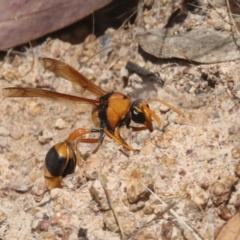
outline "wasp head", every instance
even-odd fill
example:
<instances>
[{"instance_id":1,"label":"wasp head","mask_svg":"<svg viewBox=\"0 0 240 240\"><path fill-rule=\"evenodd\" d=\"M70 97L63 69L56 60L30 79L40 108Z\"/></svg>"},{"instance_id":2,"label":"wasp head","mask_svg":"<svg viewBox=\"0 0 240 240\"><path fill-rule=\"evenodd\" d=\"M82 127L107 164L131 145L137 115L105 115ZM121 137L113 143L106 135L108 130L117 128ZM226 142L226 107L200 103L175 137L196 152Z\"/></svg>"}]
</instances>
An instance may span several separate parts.
<instances>
[{"instance_id":1,"label":"wasp head","mask_svg":"<svg viewBox=\"0 0 240 240\"><path fill-rule=\"evenodd\" d=\"M158 124L160 128L161 122L161 121L159 117L152 111L147 103L147 102L144 101L140 99L138 99L133 102L131 106L130 111L131 120L136 123L145 125L146 128L151 132L153 131L152 120L153 117Z\"/></svg>"}]
</instances>

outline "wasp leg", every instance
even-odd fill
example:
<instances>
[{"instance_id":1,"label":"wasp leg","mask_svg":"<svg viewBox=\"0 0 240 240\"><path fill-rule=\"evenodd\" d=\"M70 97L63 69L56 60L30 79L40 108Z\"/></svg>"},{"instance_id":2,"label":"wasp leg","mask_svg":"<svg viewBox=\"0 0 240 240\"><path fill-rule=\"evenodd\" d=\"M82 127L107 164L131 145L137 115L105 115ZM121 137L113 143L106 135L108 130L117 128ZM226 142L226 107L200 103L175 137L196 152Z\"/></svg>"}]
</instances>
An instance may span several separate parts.
<instances>
[{"instance_id":1,"label":"wasp leg","mask_svg":"<svg viewBox=\"0 0 240 240\"><path fill-rule=\"evenodd\" d=\"M102 129L89 129L79 128L70 134L67 140L67 141L72 142L77 139L77 142L90 143L95 143L99 142L98 146L94 149L92 153L96 153L97 151L101 145L103 141L105 135ZM91 133L96 133L96 132L101 134L99 139L86 139L78 138L86 134Z\"/></svg>"},{"instance_id":2,"label":"wasp leg","mask_svg":"<svg viewBox=\"0 0 240 240\"><path fill-rule=\"evenodd\" d=\"M120 133L120 129L122 128L119 127L115 130L114 135L119 139L121 139L122 143L126 145L128 145L125 141L121 136Z\"/></svg>"},{"instance_id":3,"label":"wasp leg","mask_svg":"<svg viewBox=\"0 0 240 240\"><path fill-rule=\"evenodd\" d=\"M92 129L93 132L99 132L100 133L100 137L98 139L98 145L97 146L92 152L94 155L98 150L100 146L101 146L105 136L105 134L102 128L100 129Z\"/></svg>"},{"instance_id":4,"label":"wasp leg","mask_svg":"<svg viewBox=\"0 0 240 240\"><path fill-rule=\"evenodd\" d=\"M82 136L89 133L99 132L102 130L98 129L88 129L80 128L78 129L77 129L70 134L67 140L67 141L72 142L76 140L76 145L81 142L84 143L95 143L99 142L99 139L85 138L87 139L81 138L80 137ZM75 153L76 151L78 165L81 166L82 162L81 155L79 150L76 146L75 149ZM95 148L94 152L96 150Z\"/></svg>"},{"instance_id":5,"label":"wasp leg","mask_svg":"<svg viewBox=\"0 0 240 240\"><path fill-rule=\"evenodd\" d=\"M159 102L164 105L166 106L178 114L181 115L182 113L179 109L164 101L160 99L156 98L152 99L151 99L146 102L147 104L153 102Z\"/></svg>"},{"instance_id":6,"label":"wasp leg","mask_svg":"<svg viewBox=\"0 0 240 240\"><path fill-rule=\"evenodd\" d=\"M79 167L80 166L82 165L82 161L81 154L77 146L79 142L80 143L92 143L90 144L94 143L98 143L99 141L99 139L93 139L87 138L89 139L77 139L76 142L76 146L74 148L76 155L77 159L77 163Z\"/></svg>"},{"instance_id":7,"label":"wasp leg","mask_svg":"<svg viewBox=\"0 0 240 240\"><path fill-rule=\"evenodd\" d=\"M123 146L125 148L129 150L130 151L137 152L140 150L135 149L130 146L124 141L120 135L120 128L117 128L117 129L114 133L113 135L112 133L107 130L109 129L104 128L103 130L106 134L109 137L119 144Z\"/></svg>"},{"instance_id":8,"label":"wasp leg","mask_svg":"<svg viewBox=\"0 0 240 240\"><path fill-rule=\"evenodd\" d=\"M101 129L88 129L81 128L77 129L70 134L67 140L67 141L72 142L77 139L77 143L81 142L86 143L95 143L99 142L99 139L85 139L79 138L82 136L89 133L101 132ZM78 156L78 164L80 167L81 163L81 159L79 150L76 147L76 149ZM101 140L101 142L93 152L94 154L97 151L102 142Z\"/></svg>"},{"instance_id":9,"label":"wasp leg","mask_svg":"<svg viewBox=\"0 0 240 240\"><path fill-rule=\"evenodd\" d=\"M148 130L148 128L146 127L141 127L129 126L129 129L130 127L132 131L137 131Z\"/></svg>"}]
</instances>

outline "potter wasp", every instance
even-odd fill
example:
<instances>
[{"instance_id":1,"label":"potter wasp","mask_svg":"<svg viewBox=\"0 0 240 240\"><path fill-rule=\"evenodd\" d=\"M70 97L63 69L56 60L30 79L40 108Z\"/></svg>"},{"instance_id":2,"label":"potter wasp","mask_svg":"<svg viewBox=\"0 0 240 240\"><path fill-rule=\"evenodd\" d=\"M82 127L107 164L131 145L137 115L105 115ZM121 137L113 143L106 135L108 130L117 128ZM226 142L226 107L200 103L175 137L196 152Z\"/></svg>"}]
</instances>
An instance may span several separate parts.
<instances>
[{"instance_id":1,"label":"potter wasp","mask_svg":"<svg viewBox=\"0 0 240 240\"><path fill-rule=\"evenodd\" d=\"M3 91L4 96L9 97L43 97L58 100L64 100L89 104L93 106L92 115L93 122L96 128L90 129L79 128L72 132L66 140L53 146L48 152L45 159L44 170L45 181L48 188L49 189L59 186L62 178L74 172L77 162L81 159L77 144L81 142L88 143L99 143L98 147L94 150L95 153L106 135L122 146L126 149L135 152L137 150L128 145L121 136L120 131L123 126L125 126L135 131L148 130L152 133L153 129L152 120L155 120L159 127L161 124L161 119L149 108L149 103L157 101L165 105L180 115L180 112L178 109L159 99L153 99L146 101L140 99L133 101L124 94L116 92L111 92L107 93L70 66L60 61L49 58L43 58L39 60L43 66L60 77L77 84L97 96L97 99L90 99L37 88L24 88L14 87L4 88ZM80 138L83 136L96 131L101 136L97 139L87 138ZM131 121L132 121L143 126L130 126Z\"/></svg>"}]
</instances>

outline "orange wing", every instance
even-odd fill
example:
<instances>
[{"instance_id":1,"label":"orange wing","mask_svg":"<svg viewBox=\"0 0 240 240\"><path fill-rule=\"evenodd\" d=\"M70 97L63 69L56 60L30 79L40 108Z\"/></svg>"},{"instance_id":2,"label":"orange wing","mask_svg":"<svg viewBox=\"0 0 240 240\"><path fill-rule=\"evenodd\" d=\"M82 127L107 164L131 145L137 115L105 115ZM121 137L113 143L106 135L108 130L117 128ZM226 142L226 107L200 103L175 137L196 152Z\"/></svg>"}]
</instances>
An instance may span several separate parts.
<instances>
[{"instance_id":1,"label":"orange wing","mask_svg":"<svg viewBox=\"0 0 240 240\"><path fill-rule=\"evenodd\" d=\"M87 103L96 106L98 106L99 102L98 100L84 98L70 95L56 92L46 90L42 89L32 88L24 88L12 87L8 87L10 88L6 88L2 89L3 96L8 97L41 97L53 99L58 100L65 100L75 102Z\"/></svg>"},{"instance_id":2,"label":"orange wing","mask_svg":"<svg viewBox=\"0 0 240 240\"><path fill-rule=\"evenodd\" d=\"M67 80L78 84L82 87L90 92L99 96L105 95L106 93L105 91L100 88L81 74L76 70L69 65L58 60L49 58L41 58L40 61L43 66L47 69L59 76Z\"/></svg>"}]
</instances>

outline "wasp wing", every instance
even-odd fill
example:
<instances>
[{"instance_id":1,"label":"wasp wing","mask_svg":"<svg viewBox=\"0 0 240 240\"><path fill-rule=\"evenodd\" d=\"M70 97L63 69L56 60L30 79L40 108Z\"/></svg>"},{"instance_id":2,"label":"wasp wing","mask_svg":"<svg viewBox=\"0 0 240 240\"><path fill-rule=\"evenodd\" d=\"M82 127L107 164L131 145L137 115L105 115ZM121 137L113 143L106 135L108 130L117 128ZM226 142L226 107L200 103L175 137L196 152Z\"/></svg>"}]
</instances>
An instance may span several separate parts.
<instances>
[{"instance_id":1,"label":"wasp wing","mask_svg":"<svg viewBox=\"0 0 240 240\"><path fill-rule=\"evenodd\" d=\"M41 58L40 61L43 66L47 69L54 73L58 76L63 78L67 80L78 84L82 87L90 92L99 96L105 95L107 93L84 76L72 67L69 65L65 63L55 59L47 58Z\"/></svg>"},{"instance_id":2,"label":"wasp wing","mask_svg":"<svg viewBox=\"0 0 240 240\"><path fill-rule=\"evenodd\" d=\"M97 100L84 98L76 96L60 93L46 90L42 89L34 88L24 88L12 87L8 87L10 88L5 88L2 90L3 96L8 97L41 97L53 99L58 100L62 100L74 102L87 103L96 106L98 106L99 101Z\"/></svg>"}]
</instances>

